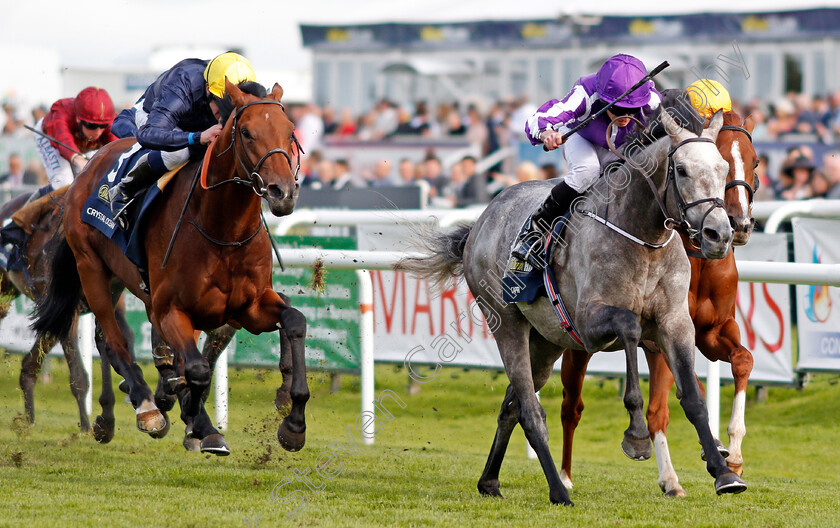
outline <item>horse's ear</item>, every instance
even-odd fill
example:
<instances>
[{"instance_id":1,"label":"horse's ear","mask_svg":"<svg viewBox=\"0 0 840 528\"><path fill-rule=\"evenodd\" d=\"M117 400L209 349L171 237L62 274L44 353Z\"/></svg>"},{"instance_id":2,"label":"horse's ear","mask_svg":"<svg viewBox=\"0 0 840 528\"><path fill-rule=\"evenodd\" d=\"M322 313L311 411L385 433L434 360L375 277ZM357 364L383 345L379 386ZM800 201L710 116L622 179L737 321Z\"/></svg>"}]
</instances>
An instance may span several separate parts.
<instances>
[{"instance_id":1,"label":"horse's ear","mask_svg":"<svg viewBox=\"0 0 840 528\"><path fill-rule=\"evenodd\" d=\"M282 97L284 93L283 88L277 83L275 83L272 89L271 94L272 98L278 102L280 102Z\"/></svg>"},{"instance_id":2,"label":"horse's ear","mask_svg":"<svg viewBox=\"0 0 840 528\"><path fill-rule=\"evenodd\" d=\"M748 115L745 119L743 125L746 130L751 133L752 133L756 124L755 119L751 116L753 115Z\"/></svg>"},{"instance_id":3,"label":"horse's ear","mask_svg":"<svg viewBox=\"0 0 840 528\"><path fill-rule=\"evenodd\" d=\"M245 98L245 94L233 83L226 77L225 80L226 92L230 97L231 100L236 107L242 106L246 103Z\"/></svg>"},{"instance_id":4,"label":"horse's ear","mask_svg":"<svg viewBox=\"0 0 840 528\"><path fill-rule=\"evenodd\" d=\"M724 121L723 111L718 109L712 117L709 122L709 126L704 130L702 135L711 139L716 140Z\"/></svg>"},{"instance_id":5,"label":"horse's ear","mask_svg":"<svg viewBox=\"0 0 840 528\"><path fill-rule=\"evenodd\" d=\"M686 132L672 116L660 105L660 120L665 130L670 137L675 140L679 140L679 136Z\"/></svg>"}]
</instances>

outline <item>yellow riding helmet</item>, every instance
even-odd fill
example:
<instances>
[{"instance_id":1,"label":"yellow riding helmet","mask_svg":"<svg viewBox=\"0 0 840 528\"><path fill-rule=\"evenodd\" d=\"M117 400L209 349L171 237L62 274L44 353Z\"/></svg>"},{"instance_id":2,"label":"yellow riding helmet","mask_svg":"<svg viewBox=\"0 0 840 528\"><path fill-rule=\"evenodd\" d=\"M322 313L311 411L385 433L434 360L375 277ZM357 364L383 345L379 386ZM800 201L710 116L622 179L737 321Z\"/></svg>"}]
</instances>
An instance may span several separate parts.
<instances>
[{"instance_id":1,"label":"yellow riding helmet","mask_svg":"<svg viewBox=\"0 0 840 528\"><path fill-rule=\"evenodd\" d=\"M688 93L692 106L702 115L706 117L710 117L718 110L731 111L732 107L731 100L729 93L719 82L709 79L699 79L690 85L686 90Z\"/></svg>"},{"instance_id":2,"label":"yellow riding helmet","mask_svg":"<svg viewBox=\"0 0 840 528\"><path fill-rule=\"evenodd\" d=\"M225 94L225 78L236 84L247 81L256 82L256 75L250 62L246 58L239 54L234 52L225 52L211 60L208 64L204 72L204 77L208 85L209 91L217 97L223 98Z\"/></svg>"}]
</instances>

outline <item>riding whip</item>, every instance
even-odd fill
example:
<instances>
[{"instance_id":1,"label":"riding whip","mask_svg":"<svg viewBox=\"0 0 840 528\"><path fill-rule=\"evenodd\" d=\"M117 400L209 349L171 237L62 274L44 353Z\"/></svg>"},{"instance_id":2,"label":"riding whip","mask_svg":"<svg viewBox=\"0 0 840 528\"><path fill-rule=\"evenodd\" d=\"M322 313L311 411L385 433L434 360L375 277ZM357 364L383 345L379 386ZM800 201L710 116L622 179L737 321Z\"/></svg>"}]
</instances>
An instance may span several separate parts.
<instances>
[{"instance_id":1,"label":"riding whip","mask_svg":"<svg viewBox=\"0 0 840 528\"><path fill-rule=\"evenodd\" d=\"M670 65L668 61L664 61L648 74L606 106L561 136L564 143L569 137L612 108L622 99L640 87ZM543 151L550 151L544 144Z\"/></svg>"},{"instance_id":2,"label":"riding whip","mask_svg":"<svg viewBox=\"0 0 840 528\"><path fill-rule=\"evenodd\" d=\"M81 156L87 160L90 160L87 156L79 151L75 148L68 145L51 136L28 125L24 124L23 127L59 145L64 147Z\"/></svg>"}]
</instances>

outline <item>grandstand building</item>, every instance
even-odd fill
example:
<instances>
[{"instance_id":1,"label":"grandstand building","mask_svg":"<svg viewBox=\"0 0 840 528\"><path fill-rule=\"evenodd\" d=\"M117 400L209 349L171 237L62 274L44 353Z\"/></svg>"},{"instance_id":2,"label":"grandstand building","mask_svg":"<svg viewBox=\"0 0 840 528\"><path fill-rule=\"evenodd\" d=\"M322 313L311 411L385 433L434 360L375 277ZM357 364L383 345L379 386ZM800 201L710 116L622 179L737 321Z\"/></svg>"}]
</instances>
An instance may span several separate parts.
<instances>
[{"instance_id":1,"label":"grandstand building","mask_svg":"<svg viewBox=\"0 0 840 528\"><path fill-rule=\"evenodd\" d=\"M757 97L769 101L791 92L803 92L818 96L840 88L840 8L819 9L754 13L707 13L655 16L564 16L554 19L507 21L476 21L449 23L386 23L351 25L300 25L304 46L313 52L313 103L362 112L370 109L382 97L407 105L421 98L430 103L518 97L525 94L534 103L563 95L580 75L595 71L605 58L619 52L635 54L651 69L665 59L672 65L657 78L662 87L686 86L701 76L722 80L735 98L744 102Z\"/></svg>"}]
</instances>

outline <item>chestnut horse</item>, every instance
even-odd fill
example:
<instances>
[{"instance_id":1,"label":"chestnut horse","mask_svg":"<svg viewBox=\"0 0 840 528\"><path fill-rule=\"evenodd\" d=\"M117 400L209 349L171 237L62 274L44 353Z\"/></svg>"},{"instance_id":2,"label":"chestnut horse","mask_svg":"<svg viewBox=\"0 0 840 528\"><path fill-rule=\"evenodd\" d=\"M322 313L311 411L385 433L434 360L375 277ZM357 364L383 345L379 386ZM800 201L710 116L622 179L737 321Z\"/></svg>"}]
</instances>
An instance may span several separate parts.
<instances>
[{"instance_id":1,"label":"chestnut horse","mask_svg":"<svg viewBox=\"0 0 840 528\"><path fill-rule=\"evenodd\" d=\"M0 269L0 293L5 299L0 308L0 321L7 315L11 302L22 293L34 301L46 290L49 276L49 242L61 226L59 214L61 199L50 194L42 199L52 200L54 204L31 225L31 233L24 247L26 271L8 271ZM25 416L30 424L35 422L34 388L46 354L58 341L51 336L39 335L30 351L23 356L19 381L24 397ZM88 386L88 378L80 358L77 345L78 340L76 323L74 319L68 334L60 340L70 373L70 388L79 408L79 424L82 431L88 431L90 427L84 401ZM94 434L99 441L111 440L104 431L110 417L110 429L113 430L113 415L114 397L110 379L110 368L104 361L102 393L99 400L104 412L95 419ZM0 207L0 221L8 219L25 204L30 195L24 193ZM126 320L124 303L120 303L115 307L118 324L127 337L129 343L133 343L133 334ZM80 311L87 309L83 302L78 307Z\"/></svg>"},{"instance_id":2,"label":"chestnut horse","mask_svg":"<svg viewBox=\"0 0 840 528\"><path fill-rule=\"evenodd\" d=\"M197 183L201 162L192 161L151 206L141 229L147 259L148 281L111 240L81 220L82 207L116 159L134 143L129 138L108 144L94 157L67 192L64 219L65 235L53 259L50 292L38 305L34 327L38 332L63 337L71 325L73 309L82 291L102 328L107 359L128 384L129 396L136 413L137 428L149 434L162 430L167 425L139 369L131 367L126 340L118 328L110 302L111 283L128 289L145 304L150 323L182 364L187 391L181 391L181 416L195 439L200 439L202 451L223 455L230 453L224 438L213 426L201 400L211 381L212 371L193 340L195 330L210 331L227 323L255 334L277 330L280 334L281 363L291 365L290 411L276 432L282 447L293 452L302 448L305 441L305 405L309 397L304 359L305 317L272 289L272 259L269 235L262 226L261 207L263 199L276 217L292 213L300 189L297 180L299 146L294 136L294 128L281 102L282 88L275 84L271 94L263 99L243 92L228 81L225 88L235 109L214 145L210 146L200 187ZM168 247L172 251L164 268Z\"/></svg>"},{"instance_id":3,"label":"chestnut horse","mask_svg":"<svg viewBox=\"0 0 840 528\"><path fill-rule=\"evenodd\" d=\"M741 442L745 434L744 415L747 384L753 365L752 353L742 345L740 329L735 320L735 301L737 292L738 276L733 252L721 260L702 259L684 235L683 240L691 267L691 279L688 299L690 312L695 329L695 343L704 356L714 361L723 360L731 363L735 386L735 396L728 432L730 439L728 453L718 440L718 445L730 468L740 476L742 472ZM751 214L753 195L758 185L755 169L759 162L750 138L754 123L732 111L724 113L724 124L716 140L719 152L729 164L725 196L726 209L734 232L733 245L747 244L755 222ZM685 496L672 464L665 435L669 419L668 395L675 381L664 356L654 343L647 341L642 344L645 350L650 372L650 394L647 414L648 429L654 446L659 473L658 483L668 496ZM573 437L584 407L580 394L589 356L581 351L564 352L561 370L564 392L561 416L563 427L563 452L561 477L566 487L571 488L571 461ZM647 460L649 452L630 458Z\"/></svg>"}]
</instances>

